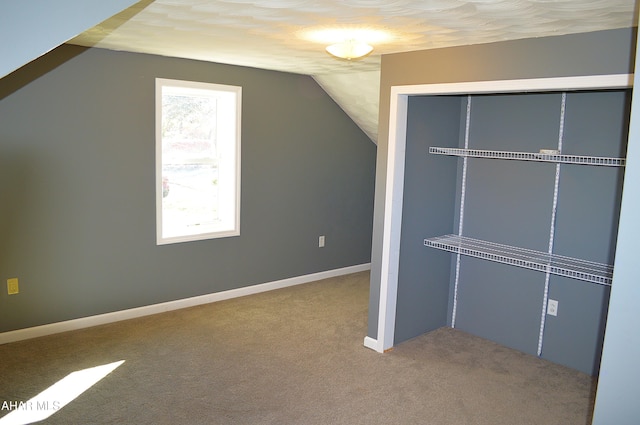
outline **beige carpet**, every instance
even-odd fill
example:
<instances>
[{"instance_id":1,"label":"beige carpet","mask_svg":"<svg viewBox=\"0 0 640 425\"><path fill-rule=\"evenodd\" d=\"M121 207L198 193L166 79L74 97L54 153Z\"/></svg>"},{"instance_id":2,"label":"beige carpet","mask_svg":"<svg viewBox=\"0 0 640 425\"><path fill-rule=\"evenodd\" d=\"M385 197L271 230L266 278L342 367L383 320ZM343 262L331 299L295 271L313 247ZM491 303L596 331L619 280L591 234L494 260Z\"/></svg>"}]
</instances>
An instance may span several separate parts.
<instances>
[{"instance_id":1,"label":"beige carpet","mask_svg":"<svg viewBox=\"0 0 640 425\"><path fill-rule=\"evenodd\" d=\"M0 346L0 401L26 401L73 371L122 360L126 362L43 423L50 424L482 424L499 425L540 424L585 425L590 423L594 384L592 377L446 327L398 345L392 352L382 355L363 347L367 314L369 275L365 272L222 302Z\"/></svg>"}]
</instances>

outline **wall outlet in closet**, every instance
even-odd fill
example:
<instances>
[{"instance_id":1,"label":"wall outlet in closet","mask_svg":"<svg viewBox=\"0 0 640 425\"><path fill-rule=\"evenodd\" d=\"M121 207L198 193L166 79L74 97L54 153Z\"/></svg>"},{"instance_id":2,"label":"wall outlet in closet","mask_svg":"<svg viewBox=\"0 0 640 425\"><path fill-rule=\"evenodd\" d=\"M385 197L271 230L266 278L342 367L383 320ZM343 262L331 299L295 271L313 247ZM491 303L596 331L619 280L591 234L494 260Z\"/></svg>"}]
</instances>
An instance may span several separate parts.
<instances>
[{"instance_id":1,"label":"wall outlet in closet","mask_svg":"<svg viewBox=\"0 0 640 425\"><path fill-rule=\"evenodd\" d=\"M557 300L549 299L548 302L547 310L547 314L553 316L557 316L558 310L558 302Z\"/></svg>"}]
</instances>

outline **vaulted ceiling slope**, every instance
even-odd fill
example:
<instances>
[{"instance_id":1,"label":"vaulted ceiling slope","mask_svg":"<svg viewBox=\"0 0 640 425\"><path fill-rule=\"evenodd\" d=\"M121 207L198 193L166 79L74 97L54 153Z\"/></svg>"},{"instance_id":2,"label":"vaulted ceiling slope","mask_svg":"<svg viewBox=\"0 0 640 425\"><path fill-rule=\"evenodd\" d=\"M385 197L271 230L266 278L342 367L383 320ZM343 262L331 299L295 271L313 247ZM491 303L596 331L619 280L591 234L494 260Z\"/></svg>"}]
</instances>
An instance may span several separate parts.
<instances>
[{"instance_id":1,"label":"vaulted ceiling slope","mask_svg":"<svg viewBox=\"0 0 640 425\"><path fill-rule=\"evenodd\" d=\"M40 0L0 1L0 50L0 79L68 40L83 31L98 24L110 16L136 4L138 0L111 0L107 2L96 0L58 0L54 2L44 2Z\"/></svg>"},{"instance_id":2,"label":"vaulted ceiling slope","mask_svg":"<svg viewBox=\"0 0 640 425\"><path fill-rule=\"evenodd\" d=\"M375 143L377 137L380 56L384 54L444 47L630 27L636 25L635 0L335 0L144 0L72 39L70 44L193 59L311 75ZM350 27L365 28L385 32L386 38L372 41L374 52L363 59L346 61L329 56L324 49L330 40L322 40L315 31Z\"/></svg>"}]
</instances>

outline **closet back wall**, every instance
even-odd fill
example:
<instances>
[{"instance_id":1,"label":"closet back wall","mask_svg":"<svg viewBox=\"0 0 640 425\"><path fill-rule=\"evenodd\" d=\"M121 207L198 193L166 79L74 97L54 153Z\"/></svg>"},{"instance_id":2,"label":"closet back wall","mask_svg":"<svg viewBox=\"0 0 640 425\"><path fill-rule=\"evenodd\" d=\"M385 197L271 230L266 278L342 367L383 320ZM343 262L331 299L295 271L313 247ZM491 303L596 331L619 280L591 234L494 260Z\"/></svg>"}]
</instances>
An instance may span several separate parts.
<instances>
[{"instance_id":1,"label":"closet back wall","mask_svg":"<svg viewBox=\"0 0 640 425\"><path fill-rule=\"evenodd\" d=\"M558 316L545 316L543 337L540 341L541 315L544 304L545 274L538 272L461 256L455 327L534 355L541 349L541 357L596 375L599 363L610 287L552 275L549 281L549 297L560 302ZM541 149L556 149L561 136L563 154L615 157L625 157L630 101L629 91L568 92L563 115L561 93L470 96L469 148L503 151L536 152ZM463 236L544 252L548 251L554 201L555 164L547 163L469 158L466 177L463 228ZM622 182L624 168L561 164L553 238L555 254L601 263L613 264ZM461 159L438 156L424 161L454 161L460 167ZM462 185L459 173L457 186L458 212ZM455 273L451 273L451 286L455 287ZM458 223L448 233L458 233ZM435 255L426 251L425 257Z\"/></svg>"},{"instance_id":2,"label":"closet back wall","mask_svg":"<svg viewBox=\"0 0 640 425\"><path fill-rule=\"evenodd\" d=\"M596 92L569 92L563 104L563 93L514 94L459 96L414 96L409 98L407 125L402 227L398 279L398 304L403 307L396 312L395 343L443 326L449 325L533 355L541 351L542 357L594 375L598 370L610 287L552 275L547 288L544 273L464 256L460 257L459 275L456 279L456 255L422 246L423 239L462 231L462 236L544 252L549 248L554 202L556 165L552 163L469 158L463 183L463 159L457 157L428 154L431 146L463 148L467 139L469 149L520 152L537 152L541 149L556 149L561 137L563 154L572 155L625 157L631 94L626 90ZM560 169L553 237L553 254L613 265L624 168L566 164L561 164ZM550 298L560 302L558 316L545 316L544 327L541 321L546 287ZM465 197L461 208L463 184Z\"/></svg>"},{"instance_id":3,"label":"closet back wall","mask_svg":"<svg viewBox=\"0 0 640 425\"><path fill-rule=\"evenodd\" d=\"M8 296L6 289L0 292L0 332L180 299L370 262L376 146L309 76L147 55L62 46L0 81L0 283L17 276L20 280L20 294ZM154 85L156 77L189 80L243 86L241 235L237 237L160 246L155 243L155 166ZM318 235L326 235L326 248L318 249Z\"/></svg>"}]
</instances>

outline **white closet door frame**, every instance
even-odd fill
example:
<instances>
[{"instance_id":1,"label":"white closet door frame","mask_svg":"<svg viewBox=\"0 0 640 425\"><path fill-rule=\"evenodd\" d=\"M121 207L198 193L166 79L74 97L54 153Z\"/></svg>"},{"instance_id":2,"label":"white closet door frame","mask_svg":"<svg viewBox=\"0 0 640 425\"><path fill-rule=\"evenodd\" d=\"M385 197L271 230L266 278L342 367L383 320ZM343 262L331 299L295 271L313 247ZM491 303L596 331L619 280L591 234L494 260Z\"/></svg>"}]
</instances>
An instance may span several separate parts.
<instances>
[{"instance_id":1,"label":"white closet door frame","mask_svg":"<svg viewBox=\"0 0 640 425\"><path fill-rule=\"evenodd\" d=\"M589 90L630 88L633 84L633 74L604 75L548 78L487 81L396 86L391 86L387 167L384 210L383 232L377 338L365 337L364 345L378 352L383 352L393 347L394 341L398 276L405 161L408 97L418 95L463 95L489 93Z\"/></svg>"}]
</instances>

